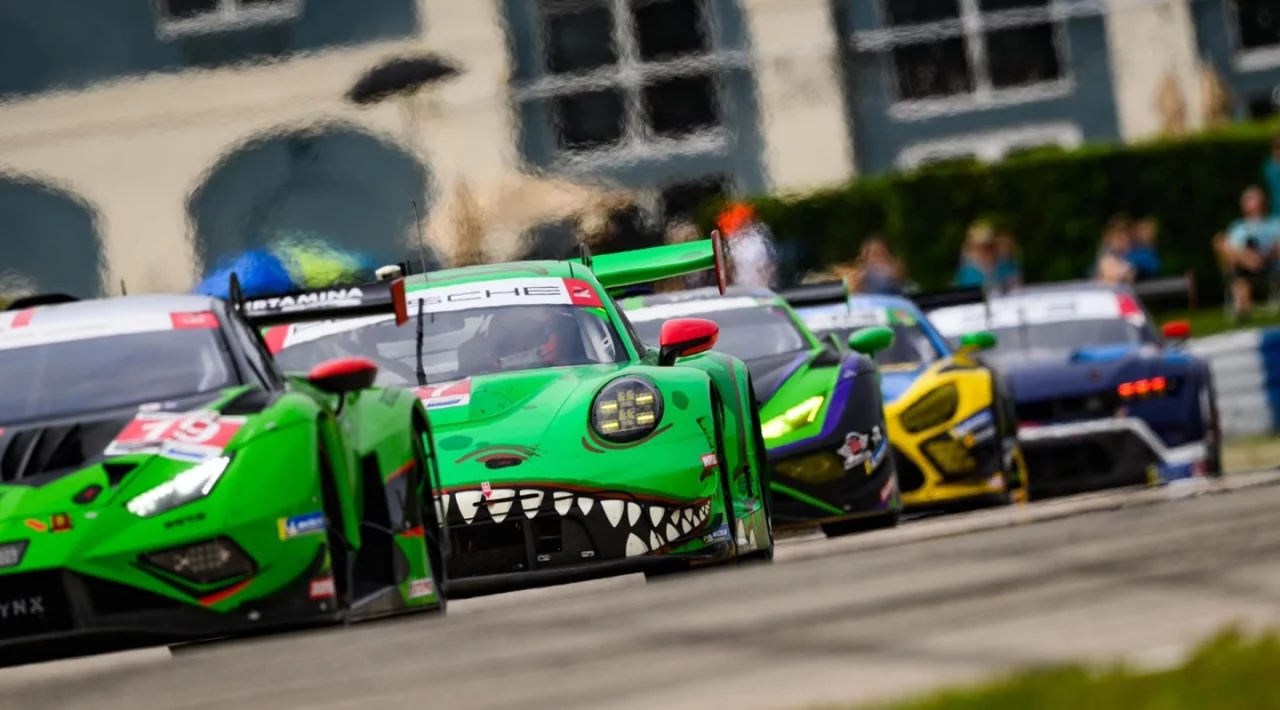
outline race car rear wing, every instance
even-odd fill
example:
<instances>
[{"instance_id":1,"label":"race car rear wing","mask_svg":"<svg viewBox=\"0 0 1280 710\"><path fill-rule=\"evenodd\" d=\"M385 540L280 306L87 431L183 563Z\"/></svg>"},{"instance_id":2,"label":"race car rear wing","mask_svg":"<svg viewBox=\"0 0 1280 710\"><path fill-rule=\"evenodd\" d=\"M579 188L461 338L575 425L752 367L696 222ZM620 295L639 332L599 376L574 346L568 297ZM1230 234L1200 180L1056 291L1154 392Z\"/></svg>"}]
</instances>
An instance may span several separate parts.
<instances>
[{"instance_id":1,"label":"race car rear wing","mask_svg":"<svg viewBox=\"0 0 1280 710\"><path fill-rule=\"evenodd\" d=\"M1131 285L1134 295L1149 308L1154 304L1166 304L1170 302L1176 302L1180 303L1185 300L1188 307L1193 310L1197 308L1197 292L1194 270L1187 270L1183 275L1156 279L1138 281Z\"/></svg>"},{"instance_id":2,"label":"race car rear wing","mask_svg":"<svg viewBox=\"0 0 1280 710\"><path fill-rule=\"evenodd\" d=\"M849 290L845 281L837 280L803 285L780 291L779 295L792 307L798 307L839 304L848 304Z\"/></svg>"},{"instance_id":3,"label":"race car rear wing","mask_svg":"<svg viewBox=\"0 0 1280 710\"><path fill-rule=\"evenodd\" d=\"M610 292L628 287L709 270L715 271L719 290L722 296L727 288L726 260L723 241L718 231L712 231L710 239L592 256L587 245L580 246L581 256L568 261L581 264L591 270L599 282Z\"/></svg>"},{"instance_id":4,"label":"race car rear wing","mask_svg":"<svg viewBox=\"0 0 1280 710\"><path fill-rule=\"evenodd\" d=\"M930 292L918 293L908 297L925 313L944 307L982 303L988 300L985 290L980 287L960 287Z\"/></svg>"},{"instance_id":5,"label":"race car rear wing","mask_svg":"<svg viewBox=\"0 0 1280 710\"><path fill-rule=\"evenodd\" d=\"M297 291L273 296L245 299L237 274L233 273L230 278L229 302L253 327L263 327L312 321L350 318L394 313L398 326L408 321L408 313L404 279L400 278L322 289Z\"/></svg>"}]
</instances>

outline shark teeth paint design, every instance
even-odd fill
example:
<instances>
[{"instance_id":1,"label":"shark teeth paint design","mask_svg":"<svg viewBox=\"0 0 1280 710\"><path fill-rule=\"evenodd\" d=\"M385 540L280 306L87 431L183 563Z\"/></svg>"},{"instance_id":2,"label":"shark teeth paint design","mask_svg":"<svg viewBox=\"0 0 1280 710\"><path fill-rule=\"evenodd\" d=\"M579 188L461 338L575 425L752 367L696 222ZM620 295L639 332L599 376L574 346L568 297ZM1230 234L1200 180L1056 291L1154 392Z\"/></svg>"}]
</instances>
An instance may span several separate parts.
<instances>
[{"instance_id":1,"label":"shark teeth paint design","mask_svg":"<svg viewBox=\"0 0 1280 710\"><path fill-rule=\"evenodd\" d=\"M480 488L455 490L441 496L440 503L450 526L459 529L478 528L489 525L527 525L526 518L541 526L547 525L549 519L563 519L558 528L564 539L582 550L583 559L614 559L655 553L701 539L711 527L712 507L710 499L706 498L684 502L655 500L647 497L630 498L626 492L571 491L536 485L511 488L491 486L487 498Z\"/></svg>"}]
</instances>

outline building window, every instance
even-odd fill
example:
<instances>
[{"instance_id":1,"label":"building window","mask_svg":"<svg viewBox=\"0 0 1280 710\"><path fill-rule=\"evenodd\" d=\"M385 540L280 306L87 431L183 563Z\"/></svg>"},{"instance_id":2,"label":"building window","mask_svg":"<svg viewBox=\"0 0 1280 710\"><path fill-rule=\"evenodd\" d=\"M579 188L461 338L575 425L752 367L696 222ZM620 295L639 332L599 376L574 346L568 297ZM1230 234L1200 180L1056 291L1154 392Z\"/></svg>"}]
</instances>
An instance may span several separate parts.
<instances>
[{"instance_id":1,"label":"building window","mask_svg":"<svg viewBox=\"0 0 1280 710\"><path fill-rule=\"evenodd\" d=\"M1241 54L1239 60L1242 69L1248 70L1280 67L1280 5L1274 0L1233 0L1230 4L1237 36L1237 43Z\"/></svg>"},{"instance_id":2,"label":"building window","mask_svg":"<svg viewBox=\"0 0 1280 710\"><path fill-rule=\"evenodd\" d=\"M897 162L899 169L910 169L941 163L976 161L997 162L1011 156L1055 146L1065 149L1079 148L1083 141L1083 134L1079 127L1070 123L1057 123L1014 128L975 134L958 135L946 139L917 144L907 148L900 153Z\"/></svg>"},{"instance_id":3,"label":"building window","mask_svg":"<svg viewBox=\"0 0 1280 710\"><path fill-rule=\"evenodd\" d=\"M162 39L170 39L250 28L293 21L302 15L303 0L154 0L158 33Z\"/></svg>"},{"instance_id":4,"label":"building window","mask_svg":"<svg viewBox=\"0 0 1280 710\"><path fill-rule=\"evenodd\" d=\"M895 115L905 118L924 118L946 114L968 105L976 109L1058 96L1070 89L1062 21L1067 15L1056 0L880 0L884 30L859 34L854 44L880 53L890 74Z\"/></svg>"},{"instance_id":5,"label":"building window","mask_svg":"<svg viewBox=\"0 0 1280 710\"><path fill-rule=\"evenodd\" d=\"M708 0L540 0L538 7L542 41L542 77L516 91L518 101L543 101L552 123L556 146L563 162L623 162L675 152L724 152L730 139L723 125L719 78L726 70L749 66L748 55L715 47Z\"/></svg>"}]
</instances>

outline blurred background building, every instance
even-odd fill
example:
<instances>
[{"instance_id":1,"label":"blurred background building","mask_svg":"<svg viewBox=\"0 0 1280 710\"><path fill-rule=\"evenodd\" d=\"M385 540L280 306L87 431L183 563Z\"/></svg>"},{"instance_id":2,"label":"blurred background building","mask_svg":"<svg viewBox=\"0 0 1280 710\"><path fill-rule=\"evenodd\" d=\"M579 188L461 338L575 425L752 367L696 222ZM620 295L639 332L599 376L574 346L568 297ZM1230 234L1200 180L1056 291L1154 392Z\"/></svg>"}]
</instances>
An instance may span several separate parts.
<instances>
[{"instance_id":1,"label":"blurred background building","mask_svg":"<svg viewBox=\"0 0 1280 710\"><path fill-rule=\"evenodd\" d=\"M1027 148L1136 140L1274 112L1280 76L1280 9L1275 0L147 0L0 0L0 288L103 292L189 289L217 265L254 249L316 243L373 264L418 256L421 227L433 262L458 260L460 234L497 234L500 259L553 248L574 206L626 197L653 225L690 212L708 196L812 189L883 171L964 157L993 160Z\"/></svg>"}]
</instances>

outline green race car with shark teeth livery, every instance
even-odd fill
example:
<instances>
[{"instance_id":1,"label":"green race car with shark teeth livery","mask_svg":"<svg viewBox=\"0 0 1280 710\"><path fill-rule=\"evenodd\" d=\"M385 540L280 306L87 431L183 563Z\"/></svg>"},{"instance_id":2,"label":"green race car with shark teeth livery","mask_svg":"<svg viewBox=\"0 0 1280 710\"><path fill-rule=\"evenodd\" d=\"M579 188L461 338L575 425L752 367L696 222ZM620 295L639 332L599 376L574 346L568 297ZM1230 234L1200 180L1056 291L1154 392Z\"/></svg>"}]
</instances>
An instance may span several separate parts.
<instances>
[{"instance_id":1,"label":"green race car with shark teeth livery","mask_svg":"<svg viewBox=\"0 0 1280 710\"><path fill-rule=\"evenodd\" d=\"M440 457L450 540L450 595L459 596L631 572L662 574L693 566L773 556L768 466L747 367L734 357L710 350L719 331L713 322L678 318L663 325L658 349L645 346L608 292L616 287L720 267L718 239L568 261L540 261L467 267L406 277L411 328L397 329L386 318L275 328L264 334L283 367L304 370L332 357L361 356L377 362L382 383L414 388L429 413Z\"/></svg>"},{"instance_id":2,"label":"green race car with shark teeth livery","mask_svg":"<svg viewBox=\"0 0 1280 710\"><path fill-rule=\"evenodd\" d=\"M199 640L298 624L348 621L444 607L442 530L437 515L439 482L431 461L427 415L419 400L404 390L372 387L375 371L366 360L321 362L308 377L286 377L275 365L254 325L399 311L404 322L403 282L383 282L331 292L299 293L233 306L204 296L152 295L81 301L55 294L16 302L0 315L0 656L6 664L144 645Z\"/></svg>"}]
</instances>

